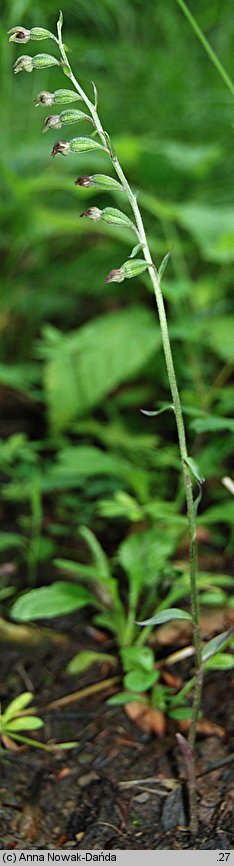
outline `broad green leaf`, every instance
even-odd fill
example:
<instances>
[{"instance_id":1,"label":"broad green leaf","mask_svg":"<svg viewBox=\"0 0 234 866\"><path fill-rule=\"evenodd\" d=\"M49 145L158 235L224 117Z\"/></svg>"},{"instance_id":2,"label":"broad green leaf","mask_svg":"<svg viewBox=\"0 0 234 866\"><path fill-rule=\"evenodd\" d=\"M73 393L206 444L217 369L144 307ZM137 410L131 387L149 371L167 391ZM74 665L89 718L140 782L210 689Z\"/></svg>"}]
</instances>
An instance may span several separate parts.
<instances>
[{"instance_id":1,"label":"broad green leaf","mask_svg":"<svg viewBox=\"0 0 234 866\"><path fill-rule=\"evenodd\" d=\"M123 665L125 671L128 672L134 669L141 669L146 672L152 672L153 667L154 669L155 662L153 650L149 647L130 646L132 647L123 647L120 652Z\"/></svg>"},{"instance_id":2,"label":"broad green leaf","mask_svg":"<svg viewBox=\"0 0 234 866\"><path fill-rule=\"evenodd\" d=\"M134 701L140 702L145 705L146 703L146 698L141 696L138 692L133 693L133 692L124 691L112 696L111 698L107 699L106 703L111 706L121 706Z\"/></svg>"},{"instance_id":3,"label":"broad green leaf","mask_svg":"<svg viewBox=\"0 0 234 866\"><path fill-rule=\"evenodd\" d=\"M92 320L76 331L66 335L58 332L56 340L51 339L47 330L40 348L46 358L44 372L44 381L50 421L54 431L64 430L75 416L87 413L94 406L100 404L104 397L121 384L133 378L144 366L161 345L161 338L159 326L155 321L154 313L143 307L133 307L109 313Z\"/></svg>"},{"instance_id":4,"label":"broad green leaf","mask_svg":"<svg viewBox=\"0 0 234 866\"><path fill-rule=\"evenodd\" d=\"M172 709L167 710L167 715L171 718L177 720L190 720L191 718L192 712L192 708L190 707L181 706L180 708L179 706Z\"/></svg>"},{"instance_id":5,"label":"broad green leaf","mask_svg":"<svg viewBox=\"0 0 234 866\"><path fill-rule=\"evenodd\" d=\"M215 433L223 430L227 430L234 433L234 419L230 418L207 415L207 416L195 419L191 421L190 426L195 432L199 434L205 432L213 432Z\"/></svg>"},{"instance_id":6,"label":"broad green leaf","mask_svg":"<svg viewBox=\"0 0 234 866\"><path fill-rule=\"evenodd\" d=\"M213 351L227 363L234 361L234 341L233 337L234 331L234 316L230 312L228 315L215 317L210 319L207 329L207 340L208 344Z\"/></svg>"},{"instance_id":7,"label":"broad green leaf","mask_svg":"<svg viewBox=\"0 0 234 866\"><path fill-rule=\"evenodd\" d=\"M56 582L47 587L42 587L26 593L17 600L11 610L11 615L13 619L20 621L26 621L41 618L48 618L57 616L80 609L89 604L95 604L95 597L82 586L78 586L68 582Z\"/></svg>"},{"instance_id":8,"label":"broad green leaf","mask_svg":"<svg viewBox=\"0 0 234 866\"><path fill-rule=\"evenodd\" d=\"M113 656L107 653L98 652L92 651L82 651L74 656L70 661L67 667L68 673L73 674L79 674L83 672L88 669L94 664L100 664L104 662L112 665L116 665L117 659Z\"/></svg>"},{"instance_id":9,"label":"broad green leaf","mask_svg":"<svg viewBox=\"0 0 234 866\"><path fill-rule=\"evenodd\" d=\"M143 626L146 625L159 625L166 622L173 620L187 620L192 622L192 618L190 614L182 610L175 608L164 610L159 613L153 617L149 619L142 622L137 622L137 625Z\"/></svg>"},{"instance_id":10,"label":"broad green leaf","mask_svg":"<svg viewBox=\"0 0 234 866\"><path fill-rule=\"evenodd\" d=\"M157 671L144 671L139 668L135 668L137 669L132 670L124 676L124 686L132 691L137 691L142 692L146 691L153 686L157 678Z\"/></svg>"},{"instance_id":11,"label":"broad green leaf","mask_svg":"<svg viewBox=\"0 0 234 866\"><path fill-rule=\"evenodd\" d=\"M8 532L0 532L0 552L4 552L13 547L16 548L22 548L23 545L24 547L24 540L22 536L16 533Z\"/></svg>"},{"instance_id":12,"label":"broad green leaf","mask_svg":"<svg viewBox=\"0 0 234 866\"><path fill-rule=\"evenodd\" d=\"M176 213L179 223L191 233L207 261L220 262L220 263L231 262L234 260L234 227L233 210L231 206L227 205L213 207L213 206L194 201L176 205Z\"/></svg>"},{"instance_id":13,"label":"broad green leaf","mask_svg":"<svg viewBox=\"0 0 234 866\"><path fill-rule=\"evenodd\" d=\"M21 694L11 701L5 711L3 715L4 724L27 706L32 701L33 697L33 693L28 691Z\"/></svg>"},{"instance_id":14,"label":"broad green leaf","mask_svg":"<svg viewBox=\"0 0 234 866\"><path fill-rule=\"evenodd\" d=\"M130 486L138 496L146 497L148 488L146 475L143 471L126 459L114 454L102 451L94 446L81 446L77 447L66 448L59 452L57 460L47 475L44 485L44 490L62 489L68 487L78 487L83 479L95 476L110 476L121 479L121 485Z\"/></svg>"},{"instance_id":15,"label":"broad green leaf","mask_svg":"<svg viewBox=\"0 0 234 866\"><path fill-rule=\"evenodd\" d=\"M229 653L217 653L214 657L209 659L205 664L205 670L230 670L234 668L234 656Z\"/></svg>"},{"instance_id":16,"label":"broad green leaf","mask_svg":"<svg viewBox=\"0 0 234 866\"><path fill-rule=\"evenodd\" d=\"M44 724L42 720L38 717L34 716L25 716L20 718L14 719L9 721L6 727L9 732L29 730L35 730L41 728Z\"/></svg>"}]
</instances>

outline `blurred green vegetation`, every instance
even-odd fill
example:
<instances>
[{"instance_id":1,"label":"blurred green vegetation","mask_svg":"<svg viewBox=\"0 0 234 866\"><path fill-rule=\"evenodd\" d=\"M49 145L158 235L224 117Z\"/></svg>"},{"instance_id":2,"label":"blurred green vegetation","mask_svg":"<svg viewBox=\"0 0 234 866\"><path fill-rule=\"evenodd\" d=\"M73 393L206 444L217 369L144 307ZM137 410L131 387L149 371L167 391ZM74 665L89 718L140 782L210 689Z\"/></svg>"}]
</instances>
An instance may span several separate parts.
<instances>
[{"instance_id":1,"label":"blurred green vegetation","mask_svg":"<svg viewBox=\"0 0 234 866\"><path fill-rule=\"evenodd\" d=\"M105 275L126 260L132 247L131 233L100 223L96 226L79 217L88 205L126 207L122 193L109 194L78 188L73 182L80 175L112 171L103 153L49 158L57 134L40 135L48 110L33 105L37 92L67 86L61 73L55 69L12 76L13 61L22 53L37 53L42 45L9 45L5 33L14 25L55 27L58 10L54 0L4 0L1 19L1 265L2 285L0 303L1 356L0 373L2 411L0 464L3 474L4 530L13 532L12 551L26 558L32 583L37 563L55 556L58 548L75 556L80 523L91 524L110 553L138 521L140 532L153 524L156 533L170 535L169 555L175 555L186 531L183 494L178 478L179 460L173 413L169 412L149 419L139 412L168 402L169 392L154 301L148 276L107 286ZM233 518L230 495L221 482L229 474L233 437L231 373L233 369L233 313L231 297L234 253L233 184L233 100L174 1L105 0L64 1L64 39L70 50L69 58L83 87L92 95L92 79L96 84L102 121L111 136L130 183L137 190L156 265L172 246L172 253L163 282L175 362L188 431L189 449L207 479L199 512L205 552L230 551L230 535ZM194 14L231 76L234 22L231 0L197 0ZM75 128L61 135L73 138ZM79 126L78 134L88 134L87 129ZM9 555L8 539L2 553ZM51 50L49 43L44 43L41 50Z\"/></svg>"}]
</instances>

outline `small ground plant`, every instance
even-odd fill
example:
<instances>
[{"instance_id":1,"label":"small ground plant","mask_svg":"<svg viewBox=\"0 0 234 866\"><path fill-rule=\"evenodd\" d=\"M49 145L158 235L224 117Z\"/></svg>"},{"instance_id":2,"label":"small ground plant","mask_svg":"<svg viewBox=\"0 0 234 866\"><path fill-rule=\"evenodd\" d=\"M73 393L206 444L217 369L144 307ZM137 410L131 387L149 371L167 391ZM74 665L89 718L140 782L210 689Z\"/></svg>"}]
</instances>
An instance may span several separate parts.
<instances>
[{"instance_id":1,"label":"small ground plant","mask_svg":"<svg viewBox=\"0 0 234 866\"><path fill-rule=\"evenodd\" d=\"M10 40L21 44L50 38L58 51L58 57L50 54L23 55L15 62L14 73L57 67L69 81L69 88L39 92L36 104L50 108L54 105L56 113L47 115L44 125L44 132L80 123L90 124L90 135L57 140L53 145L52 156L103 152L111 164L116 176L96 173L79 177L76 182L79 187L124 193L132 214L111 206L102 208L90 206L80 216L94 223L103 223L132 233L134 243L127 259L109 272L106 278L106 284L126 282L148 271L156 299L163 348L172 401L163 410L173 413L177 430L189 535L189 569L191 612L174 606L186 593L183 583L178 590L175 583L160 606L155 585L150 579L149 598L142 605L142 595L145 590L148 572L138 568L139 550L130 551L134 568L129 564L129 550L122 553L122 563L128 578L129 594L125 610L116 581L113 577L107 560L94 535L85 529L83 535L92 553L92 565L60 561L58 566L78 578L80 583L58 581L48 588L37 589L23 596L14 604L13 617L24 620L43 617L56 615L91 605L98 611L96 621L114 633L120 652L124 673L124 686L127 693L120 696L123 701L151 689L152 702L173 704L172 695L159 690L158 675L152 650L145 645L151 629L161 623L176 619L186 619L192 624L196 666L195 676L175 698L179 714L185 696L193 687L193 698L190 729L188 741L179 735L179 744L184 755L187 768L190 806L190 824L192 834L196 833L197 823L194 753L196 726L200 711L203 676L205 668L230 637L228 631L211 641L203 649L200 635L197 569L196 517L204 479L203 475L193 458L188 455L184 421L169 337L165 307L161 285L170 252L163 258L158 270L153 262L136 194L131 188L121 166L108 132L102 126L97 107L98 98L95 86L93 101L86 94L73 73L62 37L63 16L60 12L56 35L42 28L36 27L30 30L18 25L10 30ZM84 654L72 660L69 670L84 670L93 659ZM115 663L108 653L99 654L99 659ZM161 407L154 411L145 411L145 415L156 416L162 411ZM82 109L70 107L76 102L81 103ZM156 611L149 615L155 606Z\"/></svg>"}]
</instances>

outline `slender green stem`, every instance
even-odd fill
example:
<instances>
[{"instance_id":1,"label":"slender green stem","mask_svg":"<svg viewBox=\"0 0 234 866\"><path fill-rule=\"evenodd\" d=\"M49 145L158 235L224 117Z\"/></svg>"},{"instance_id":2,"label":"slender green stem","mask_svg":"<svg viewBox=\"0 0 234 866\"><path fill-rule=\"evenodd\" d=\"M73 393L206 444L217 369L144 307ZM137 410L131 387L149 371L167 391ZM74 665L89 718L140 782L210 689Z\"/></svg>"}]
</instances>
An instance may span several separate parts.
<instances>
[{"instance_id":1,"label":"slender green stem","mask_svg":"<svg viewBox=\"0 0 234 866\"><path fill-rule=\"evenodd\" d=\"M201 693L201 646L199 626L199 612L196 579L197 558L196 539L196 520L191 479L187 462L188 456L183 416L173 360L167 323L166 313L159 278L151 256L140 211L138 206L137 199L129 184L116 155L111 152L110 146L107 135L103 128L96 108L86 95L76 79L71 69L62 40L61 29L61 23L58 22L58 40L62 61L66 73L89 110L102 143L108 151L111 162L126 194L134 215L143 254L148 266L149 275L153 285L158 313L161 330L163 347L174 410L177 429L187 507L190 544L190 572L191 606L197 674L195 681L193 711L190 733L190 745L192 750L195 741L196 725L200 705ZM192 801L191 827L196 824L196 805L193 792Z\"/></svg>"},{"instance_id":2,"label":"slender green stem","mask_svg":"<svg viewBox=\"0 0 234 866\"><path fill-rule=\"evenodd\" d=\"M183 12L185 16L189 22L194 32L195 33L217 71L225 83L233 97L234 95L234 84L232 80L226 71L213 48L211 46L188 7L184 0L175 0Z\"/></svg>"}]
</instances>

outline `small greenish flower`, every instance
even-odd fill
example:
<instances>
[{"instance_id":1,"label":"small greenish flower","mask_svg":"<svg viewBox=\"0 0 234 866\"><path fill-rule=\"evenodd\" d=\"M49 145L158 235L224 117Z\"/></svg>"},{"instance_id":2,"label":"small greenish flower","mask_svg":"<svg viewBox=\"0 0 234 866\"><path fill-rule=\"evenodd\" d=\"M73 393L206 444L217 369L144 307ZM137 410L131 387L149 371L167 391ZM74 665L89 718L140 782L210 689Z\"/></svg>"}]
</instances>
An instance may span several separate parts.
<instances>
[{"instance_id":1,"label":"small greenish flower","mask_svg":"<svg viewBox=\"0 0 234 866\"><path fill-rule=\"evenodd\" d=\"M60 116L58 115L51 115L46 118L44 125L43 132L43 133L49 130L50 129L60 129L62 124L61 123Z\"/></svg>"},{"instance_id":2,"label":"small greenish flower","mask_svg":"<svg viewBox=\"0 0 234 866\"><path fill-rule=\"evenodd\" d=\"M41 105L49 106L53 105L55 101L54 94L50 92L44 91L38 94L35 99L35 104L36 106Z\"/></svg>"},{"instance_id":3,"label":"small greenish flower","mask_svg":"<svg viewBox=\"0 0 234 866\"><path fill-rule=\"evenodd\" d=\"M102 215L102 211L98 208L97 207L93 207L88 209L79 216L83 217L87 217L93 221L98 221L100 220Z\"/></svg>"},{"instance_id":4,"label":"small greenish flower","mask_svg":"<svg viewBox=\"0 0 234 866\"><path fill-rule=\"evenodd\" d=\"M17 26L8 31L9 37L9 42L24 43L26 44L30 39L30 30L27 29L21 26Z\"/></svg>"},{"instance_id":5,"label":"small greenish flower","mask_svg":"<svg viewBox=\"0 0 234 866\"><path fill-rule=\"evenodd\" d=\"M27 55L21 55L16 61L13 68L14 69L14 73L16 74L22 71L31 72L33 71L33 59L31 56Z\"/></svg>"},{"instance_id":6,"label":"small greenish flower","mask_svg":"<svg viewBox=\"0 0 234 866\"><path fill-rule=\"evenodd\" d=\"M114 282L121 282L125 280L125 276L124 272L122 268L118 269L114 269L109 272L105 279L106 284L107 283Z\"/></svg>"},{"instance_id":7,"label":"small greenish flower","mask_svg":"<svg viewBox=\"0 0 234 866\"><path fill-rule=\"evenodd\" d=\"M69 142L63 141L59 141L54 144L51 154L53 158L59 153L63 155L68 155L70 151L70 146Z\"/></svg>"}]
</instances>

